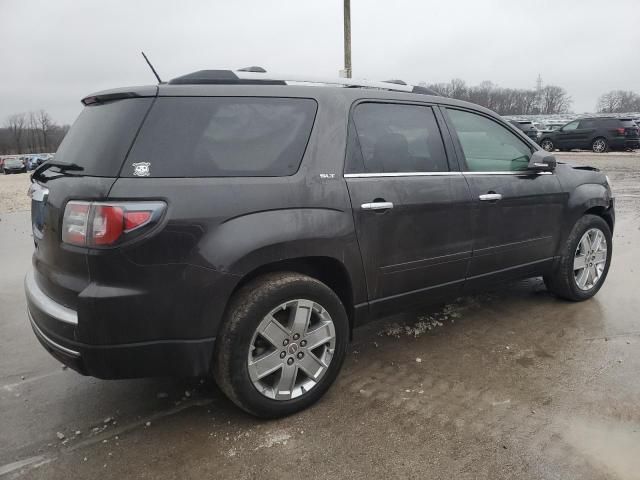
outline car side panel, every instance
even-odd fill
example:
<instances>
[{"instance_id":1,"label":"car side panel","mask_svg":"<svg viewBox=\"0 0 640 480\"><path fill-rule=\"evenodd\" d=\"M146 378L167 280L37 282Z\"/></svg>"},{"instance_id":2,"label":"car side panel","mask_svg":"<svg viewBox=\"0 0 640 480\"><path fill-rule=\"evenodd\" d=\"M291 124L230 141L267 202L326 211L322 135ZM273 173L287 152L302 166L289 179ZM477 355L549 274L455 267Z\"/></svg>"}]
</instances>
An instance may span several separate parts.
<instances>
[{"instance_id":1,"label":"car side panel","mask_svg":"<svg viewBox=\"0 0 640 480\"><path fill-rule=\"evenodd\" d=\"M215 335L228 298L243 276L269 263L309 256L332 258L343 264L350 278L354 303L366 306L366 291L362 262L355 235L346 185L341 175L345 152L347 108L337 98L319 102L315 126L299 171L288 177L178 178L119 178L108 195L111 200L159 199L167 202L166 222L156 234L145 241L106 255L112 258L95 257L90 266L92 282L110 288L127 285L127 278L135 278L136 298L129 303L135 312L126 313L130 321L148 325L162 323L167 328L149 327L147 334L159 332L166 338L199 338ZM181 288L194 274L204 278L200 281L190 281L191 289ZM170 305L189 304L186 314ZM154 302L148 295L159 297L155 303L166 308L153 308Z\"/></svg>"},{"instance_id":2,"label":"car side panel","mask_svg":"<svg viewBox=\"0 0 640 480\"><path fill-rule=\"evenodd\" d=\"M558 244L557 255L559 255L566 240L577 220L589 210L596 207L608 217L612 224L615 222L614 200L603 174L595 170L576 169L566 164L557 164L556 173L563 189L567 194L568 199L563 222L561 226L560 242Z\"/></svg>"}]
</instances>

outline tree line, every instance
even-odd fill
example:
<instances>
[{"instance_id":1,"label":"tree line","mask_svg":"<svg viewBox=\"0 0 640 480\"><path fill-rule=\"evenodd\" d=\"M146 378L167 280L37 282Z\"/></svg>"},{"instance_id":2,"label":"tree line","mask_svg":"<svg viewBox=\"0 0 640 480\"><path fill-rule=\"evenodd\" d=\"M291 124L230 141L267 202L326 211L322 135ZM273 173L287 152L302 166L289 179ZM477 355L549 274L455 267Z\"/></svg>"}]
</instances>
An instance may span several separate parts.
<instances>
[{"instance_id":1,"label":"tree line","mask_svg":"<svg viewBox=\"0 0 640 480\"><path fill-rule=\"evenodd\" d=\"M568 113L572 103L572 99L564 88L553 85L548 85L535 89L518 89L501 87L489 81L485 81L475 86L468 86L464 80L454 79L447 83L428 84L422 81L419 85L432 89L441 95L478 104L494 111L501 115L523 115Z\"/></svg>"},{"instance_id":2,"label":"tree line","mask_svg":"<svg viewBox=\"0 0 640 480\"><path fill-rule=\"evenodd\" d=\"M57 125L45 110L40 110L36 112L21 113L10 115L4 123L4 127L0 129L0 154L46 153L55 152L69 129L69 125Z\"/></svg>"},{"instance_id":3,"label":"tree line","mask_svg":"<svg viewBox=\"0 0 640 480\"><path fill-rule=\"evenodd\" d=\"M600 96L597 103L596 108L599 113L617 113L640 112L640 95L632 91L614 90Z\"/></svg>"}]
</instances>

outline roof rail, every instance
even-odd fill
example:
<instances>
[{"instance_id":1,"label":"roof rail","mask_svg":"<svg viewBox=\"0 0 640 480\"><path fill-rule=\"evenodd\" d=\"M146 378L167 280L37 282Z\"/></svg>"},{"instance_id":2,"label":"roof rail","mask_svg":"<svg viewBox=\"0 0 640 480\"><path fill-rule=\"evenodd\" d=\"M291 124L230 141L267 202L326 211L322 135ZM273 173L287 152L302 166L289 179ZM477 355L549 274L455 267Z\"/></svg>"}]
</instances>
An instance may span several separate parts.
<instances>
[{"instance_id":1,"label":"roof rail","mask_svg":"<svg viewBox=\"0 0 640 480\"><path fill-rule=\"evenodd\" d=\"M438 95L434 90L419 86L409 85L401 81L371 81L337 77L333 78L323 77L311 77L295 75L274 74L256 71L252 67L250 72L247 68L236 71L226 70L203 70L172 79L168 84L252 84L275 85L305 84L318 85L335 85L354 88L370 88L383 90L432 95Z\"/></svg>"}]
</instances>

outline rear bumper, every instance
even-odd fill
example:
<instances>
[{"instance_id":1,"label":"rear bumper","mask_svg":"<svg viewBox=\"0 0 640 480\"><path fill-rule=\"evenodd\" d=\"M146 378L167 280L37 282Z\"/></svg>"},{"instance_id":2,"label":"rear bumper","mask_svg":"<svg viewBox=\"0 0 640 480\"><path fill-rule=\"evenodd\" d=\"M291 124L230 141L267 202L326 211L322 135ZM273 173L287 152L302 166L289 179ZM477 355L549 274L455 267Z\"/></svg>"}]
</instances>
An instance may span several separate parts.
<instances>
[{"instance_id":1,"label":"rear bumper","mask_svg":"<svg viewBox=\"0 0 640 480\"><path fill-rule=\"evenodd\" d=\"M621 138L617 138L613 140L610 144L611 148L624 148L635 149L640 148L640 138L634 139Z\"/></svg>"},{"instance_id":2,"label":"rear bumper","mask_svg":"<svg viewBox=\"0 0 640 480\"><path fill-rule=\"evenodd\" d=\"M46 350L55 358L64 364L82 374L105 379L134 378L157 376L203 376L209 373L214 348L215 338L180 340L162 340L111 345L91 345L77 341L78 329L78 317L76 312L53 301L40 289L31 270L26 276L24 281L29 319L35 335Z\"/></svg>"}]
</instances>

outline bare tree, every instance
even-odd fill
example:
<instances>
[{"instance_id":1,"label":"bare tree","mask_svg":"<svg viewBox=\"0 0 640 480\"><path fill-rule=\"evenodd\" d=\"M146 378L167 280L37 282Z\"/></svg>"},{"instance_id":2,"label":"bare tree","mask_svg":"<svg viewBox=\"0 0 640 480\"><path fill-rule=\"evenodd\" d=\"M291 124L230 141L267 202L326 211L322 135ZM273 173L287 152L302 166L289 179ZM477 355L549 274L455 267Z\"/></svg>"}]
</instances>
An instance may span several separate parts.
<instances>
[{"instance_id":1,"label":"bare tree","mask_svg":"<svg viewBox=\"0 0 640 480\"><path fill-rule=\"evenodd\" d=\"M619 113L640 111L640 95L639 95L632 91L614 90L601 95L598 100L596 108L599 113Z\"/></svg>"},{"instance_id":2,"label":"bare tree","mask_svg":"<svg viewBox=\"0 0 640 480\"><path fill-rule=\"evenodd\" d=\"M26 118L24 113L10 115L6 122L6 127L10 132L15 153L21 153L22 147L22 141L24 136L26 123Z\"/></svg>"},{"instance_id":3,"label":"bare tree","mask_svg":"<svg viewBox=\"0 0 640 480\"><path fill-rule=\"evenodd\" d=\"M422 86L427 86L441 95L453 98L469 101L486 107L502 115L526 115L542 113L562 113L567 112L571 104L571 99L563 88L555 86L547 86L539 92L532 89L513 89L500 87L489 81L484 81L478 86L467 86L462 79L454 79L450 82L427 85L424 81Z\"/></svg>"},{"instance_id":4,"label":"bare tree","mask_svg":"<svg viewBox=\"0 0 640 480\"><path fill-rule=\"evenodd\" d=\"M564 113L568 112L570 106L572 101L564 88L552 85L546 85L541 92L541 113L546 114L551 114Z\"/></svg>"},{"instance_id":5,"label":"bare tree","mask_svg":"<svg viewBox=\"0 0 640 480\"><path fill-rule=\"evenodd\" d=\"M29 112L27 116L26 123L25 135L26 139L26 147L28 152L31 153L37 152L39 149L39 134L37 117L35 112Z\"/></svg>"},{"instance_id":6,"label":"bare tree","mask_svg":"<svg viewBox=\"0 0 640 480\"><path fill-rule=\"evenodd\" d=\"M48 141L49 135L53 122L50 116L45 110L41 109L37 115L38 124L41 135L42 141L42 148L45 153L48 147Z\"/></svg>"}]
</instances>

